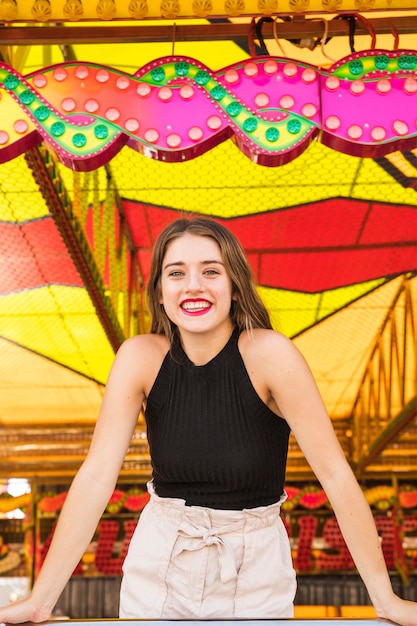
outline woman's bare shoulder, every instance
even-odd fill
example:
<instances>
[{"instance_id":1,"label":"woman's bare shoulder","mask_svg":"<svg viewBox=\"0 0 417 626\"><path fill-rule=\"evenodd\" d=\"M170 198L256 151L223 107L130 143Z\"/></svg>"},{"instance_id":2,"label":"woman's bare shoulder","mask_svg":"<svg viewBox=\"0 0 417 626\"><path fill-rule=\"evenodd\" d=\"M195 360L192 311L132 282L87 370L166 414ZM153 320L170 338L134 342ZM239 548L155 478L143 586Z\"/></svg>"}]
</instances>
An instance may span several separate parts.
<instances>
[{"instance_id":1,"label":"woman's bare shoulder","mask_svg":"<svg viewBox=\"0 0 417 626\"><path fill-rule=\"evenodd\" d=\"M169 341L165 336L153 334L141 334L130 337L121 344L116 356L109 379L121 380L127 383L131 381L132 386L141 388L146 397L159 371L170 346Z\"/></svg>"},{"instance_id":2,"label":"woman's bare shoulder","mask_svg":"<svg viewBox=\"0 0 417 626\"><path fill-rule=\"evenodd\" d=\"M284 351L297 351L296 347L290 339L279 331L268 329L254 329L250 331L243 331L239 341L239 345L241 349L249 354L263 356L264 358L273 356Z\"/></svg>"},{"instance_id":3,"label":"woman's bare shoulder","mask_svg":"<svg viewBox=\"0 0 417 626\"><path fill-rule=\"evenodd\" d=\"M309 369L303 356L290 338L277 331L268 329L255 329L251 331L244 331L239 341L239 348L247 367L253 372L257 371L259 376L270 384L271 378L276 382L289 372L298 372Z\"/></svg>"},{"instance_id":4,"label":"woman's bare shoulder","mask_svg":"<svg viewBox=\"0 0 417 626\"><path fill-rule=\"evenodd\" d=\"M153 350L155 349L159 349L166 352L169 348L169 342L168 338L164 335L148 333L138 334L126 339L122 345L126 345L133 349L140 349L145 350L149 349Z\"/></svg>"},{"instance_id":5,"label":"woman's bare shoulder","mask_svg":"<svg viewBox=\"0 0 417 626\"><path fill-rule=\"evenodd\" d=\"M131 337L124 341L118 351L118 357L127 358L133 358L136 362L137 358L141 363L149 363L157 361L163 362L162 361L168 351L170 346L169 341L166 336L155 334L140 334Z\"/></svg>"}]
</instances>

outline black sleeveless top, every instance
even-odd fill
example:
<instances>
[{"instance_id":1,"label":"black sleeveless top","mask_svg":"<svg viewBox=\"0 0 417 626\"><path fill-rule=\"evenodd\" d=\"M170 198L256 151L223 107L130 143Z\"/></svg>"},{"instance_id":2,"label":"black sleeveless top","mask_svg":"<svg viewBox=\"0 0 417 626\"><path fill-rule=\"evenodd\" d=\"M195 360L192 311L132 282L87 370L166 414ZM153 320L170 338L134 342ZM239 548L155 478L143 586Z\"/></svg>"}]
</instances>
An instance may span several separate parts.
<instances>
[{"instance_id":1,"label":"black sleeveless top","mask_svg":"<svg viewBox=\"0 0 417 626\"><path fill-rule=\"evenodd\" d=\"M283 492L290 429L286 421L272 412L260 398L252 385L238 348L239 331L235 329L229 341L219 354L204 366L196 366L190 361L177 340L166 356L147 400L146 417L148 439L152 462L155 492L162 497L174 497L184 499L186 504L221 509L238 510L271 504L279 500Z\"/></svg>"}]
</instances>

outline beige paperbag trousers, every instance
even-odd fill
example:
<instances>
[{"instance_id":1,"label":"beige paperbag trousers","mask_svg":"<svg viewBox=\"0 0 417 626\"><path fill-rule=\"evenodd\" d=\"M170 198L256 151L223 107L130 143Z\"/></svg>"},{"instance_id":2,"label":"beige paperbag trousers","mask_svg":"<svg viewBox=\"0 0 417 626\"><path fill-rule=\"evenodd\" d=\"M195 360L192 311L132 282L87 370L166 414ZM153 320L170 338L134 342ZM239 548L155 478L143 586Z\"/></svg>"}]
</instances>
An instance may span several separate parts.
<instances>
[{"instance_id":1,"label":"beige paperbag trousers","mask_svg":"<svg viewBox=\"0 0 417 626\"><path fill-rule=\"evenodd\" d=\"M186 505L183 499L157 497L150 482L151 500L142 512L124 563L120 600L120 618L153 619L187 619L284 618L293 617L293 605L296 589L296 577L292 562L288 536L280 515L280 507L285 496L277 504L239 511L220 510Z\"/></svg>"}]
</instances>

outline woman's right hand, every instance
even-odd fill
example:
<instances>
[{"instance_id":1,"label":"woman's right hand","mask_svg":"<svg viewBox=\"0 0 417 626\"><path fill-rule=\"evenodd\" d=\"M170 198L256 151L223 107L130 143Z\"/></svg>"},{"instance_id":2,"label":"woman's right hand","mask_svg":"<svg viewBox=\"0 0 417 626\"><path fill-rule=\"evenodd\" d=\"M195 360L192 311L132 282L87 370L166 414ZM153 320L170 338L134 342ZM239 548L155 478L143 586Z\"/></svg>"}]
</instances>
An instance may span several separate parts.
<instances>
[{"instance_id":1,"label":"woman's right hand","mask_svg":"<svg viewBox=\"0 0 417 626\"><path fill-rule=\"evenodd\" d=\"M45 608L41 608L37 607L31 597L30 595L29 597L17 602L1 607L0 608L0 623L17 624L28 622L40 623L48 621L51 617L51 611Z\"/></svg>"}]
</instances>

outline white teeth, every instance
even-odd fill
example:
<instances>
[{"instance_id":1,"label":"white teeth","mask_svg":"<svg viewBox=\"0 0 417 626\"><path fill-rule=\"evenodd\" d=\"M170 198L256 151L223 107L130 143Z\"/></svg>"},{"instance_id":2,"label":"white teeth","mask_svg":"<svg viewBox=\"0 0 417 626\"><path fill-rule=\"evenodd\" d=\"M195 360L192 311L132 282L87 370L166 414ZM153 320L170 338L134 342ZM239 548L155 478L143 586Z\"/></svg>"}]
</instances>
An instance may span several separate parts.
<instances>
[{"instance_id":1,"label":"white teeth","mask_svg":"<svg viewBox=\"0 0 417 626\"><path fill-rule=\"evenodd\" d=\"M194 311L203 310L209 307L209 304L205 302L187 302L182 305L183 309L187 311Z\"/></svg>"}]
</instances>

